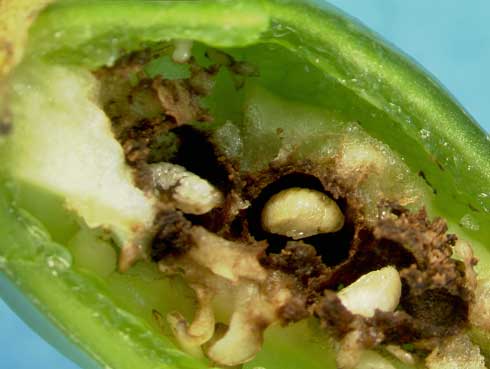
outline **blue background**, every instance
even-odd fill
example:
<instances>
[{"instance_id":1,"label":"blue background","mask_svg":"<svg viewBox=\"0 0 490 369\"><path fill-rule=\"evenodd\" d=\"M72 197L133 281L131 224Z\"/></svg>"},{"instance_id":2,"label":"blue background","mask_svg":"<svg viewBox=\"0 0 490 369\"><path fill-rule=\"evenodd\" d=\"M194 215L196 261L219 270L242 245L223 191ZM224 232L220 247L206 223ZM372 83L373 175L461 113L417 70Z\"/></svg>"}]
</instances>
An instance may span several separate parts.
<instances>
[{"instance_id":1,"label":"blue background","mask_svg":"<svg viewBox=\"0 0 490 369\"><path fill-rule=\"evenodd\" d=\"M489 97L490 75L488 71L490 64L490 4L489 0L429 0L331 0L332 3L360 20L420 63L443 83L468 111L486 130L490 130L490 108ZM0 368L42 368L75 369L78 367L57 352L34 333L10 311L8 307L0 299Z\"/></svg>"}]
</instances>

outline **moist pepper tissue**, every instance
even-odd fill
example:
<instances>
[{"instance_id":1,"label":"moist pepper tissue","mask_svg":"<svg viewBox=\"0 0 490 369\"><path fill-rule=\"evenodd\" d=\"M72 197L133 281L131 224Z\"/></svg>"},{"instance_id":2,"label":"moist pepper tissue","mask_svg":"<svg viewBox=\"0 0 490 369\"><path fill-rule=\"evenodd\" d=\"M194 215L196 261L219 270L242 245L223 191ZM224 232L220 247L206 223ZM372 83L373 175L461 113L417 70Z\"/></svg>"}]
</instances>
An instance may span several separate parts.
<instances>
[{"instance_id":1,"label":"moist pepper tissue","mask_svg":"<svg viewBox=\"0 0 490 369\"><path fill-rule=\"evenodd\" d=\"M398 86L382 73L398 70L400 79L417 70L362 33L350 42L364 52L365 60L348 61L343 53L332 54L336 41L349 39L354 31L343 31L343 19L305 4L200 2L194 4L74 2L50 6L32 26L24 58L6 79L2 146L5 205L14 218L44 240L42 251L34 246L21 253L13 246L4 246L4 271L18 285L29 272L19 260L47 254L47 277L81 290L103 291L104 301L85 306L108 316L103 330L115 328L131 345L148 352L138 365L158 359L152 346L160 339L164 347L178 347L194 365L226 367L268 365L356 368L367 366L440 368L448 366L484 368L487 347L488 285L478 261L487 262L485 231L474 233L486 211L480 194L452 193L458 184L453 176L467 159L478 165L488 148L480 144L480 132L454 119L457 109L433 91L408 83ZM334 20L340 23L329 30L331 39L317 40L287 15L296 6L328 28ZM420 128L432 135L429 144L413 138L411 128L442 116L441 108L451 111L445 130L458 133L450 141L437 126ZM125 367L111 356L111 350L83 344L84 349L100 362ZM124 39L117 23L133 10L135 15ZM385 53L383 70L370 70L377 56L369 55L372 48ZM476 143L474 148L449 157L445 154L460 147L458 140ZM160 357L169 357L177 368L190 365L170 350ZM356 73L357 61L363 61L364 81L342 78ZM161 12L164 24L144 24L155 11ZM99 25L96 18L111 10L112 20ZM2 232L13 233L14 219L2 223ZM485 181L485 175L467 185L472 192ZM36 283L24 288L39 301ZM377 85L369 85L369 73L379 72ZM191 13L198 22L181 30ZM51 20L62 15L67 18L60 28ZM130 314L137 323L127 324L121 315ZM144 331L145 340L124 332ZM84 336L79 327L73 333L79 342ZM51 314L47 291L43 308ZM81 22L92 31L79 34ZM66 330L70 323L54 320ZM151 31L137 35L143 25ZM297 355L287 359L290 347ZM49 37L61 40L54 47ZM219 29L229 29L227 38Z\"/></svg>"},{"instance_id":2,"label":"moist pepper tissue","mask_svg":"<svg viewBox=\"0 0 490 369\"><path fill-rule=\"evenodd\" d=\"M165 275L181 275L196 293L198 311L190 322L177 311L166 317L176 339L182 348L197 356L206 356L219 365L234 366L251 360L261 348L263 331L274 322L285 325L313 316L340 341L338 366L354 367L363 349L393 344L411 361L428 354L446 338L461 334L468 323L468 308L474 296L473 256L459 261L451 258L458 237L447 233L447 224L440 218L431 221L424 208L426 187L387 146L368 136L357 122L342 122L318 108L285 100L260 87L261 67L224 52L204 47L199 58L187 50L188 58L176 58L178 47L169 45L156 55L147 50L125 56L110 67L105 67L94 72L99 85L101 106L110 119L115 136L124 151L126 161L133 169L136 186L157 199L154 221L148 229L148 243L123 245L119 261L120 270L124 271L139 259L152 259ZM202 101L220 89L230 96L234 94L242 113L219 122L214 119L212 109L204 109ZM212 306L213 299L226 302L227 318L217 317ZM269 147L258 155L256 144L268 138ZM151 77L156 61L163 64L157 75ZM414 344L413 353L402 351L405 344ZM197 60L202 59L210 65L203 68ZM210 204L201 209L200 202Z\"/></svg>"}]
</instances>

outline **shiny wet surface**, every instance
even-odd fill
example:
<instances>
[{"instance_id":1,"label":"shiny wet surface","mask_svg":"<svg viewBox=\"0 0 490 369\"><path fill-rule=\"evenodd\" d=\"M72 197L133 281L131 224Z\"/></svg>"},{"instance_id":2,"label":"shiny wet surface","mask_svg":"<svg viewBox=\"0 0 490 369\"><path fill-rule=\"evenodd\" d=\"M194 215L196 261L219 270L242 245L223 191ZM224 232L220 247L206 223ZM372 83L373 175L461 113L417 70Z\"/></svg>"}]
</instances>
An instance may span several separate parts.
<instances>
[{"instance_id":1,"label":"shiny wet surface","mask_svg":"<svg viewBox=\"0 0 490 369\"><path fill-rule=\"evenodd\" d=\"M490 13L490 4L484 0L469 0L463 7L460 1L453 0L430 2L419 0L410 1L394 0L387 2L383 0L331 0L332 3L359 19L415 59L440 80L486 130L490 130L490 106L487 101L490 76L486 71L490 62L490 30L486 24ZM60 354L29 329L1 300L0 302L0 368L45 368L74 369L78 367Z\"/></svg>"}]
</instances>

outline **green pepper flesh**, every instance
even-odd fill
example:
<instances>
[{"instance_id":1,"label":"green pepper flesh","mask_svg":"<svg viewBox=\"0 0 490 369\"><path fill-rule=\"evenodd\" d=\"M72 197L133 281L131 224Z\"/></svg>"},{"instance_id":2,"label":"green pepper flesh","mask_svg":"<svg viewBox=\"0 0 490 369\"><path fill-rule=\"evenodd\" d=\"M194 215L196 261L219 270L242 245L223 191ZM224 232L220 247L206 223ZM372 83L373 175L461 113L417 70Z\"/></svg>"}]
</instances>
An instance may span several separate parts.
<instances>
[{"instance_id":1,"label":"green pepper flesh","mask_svg":"<svg viewBox=\"0 0 490 369\"><path fill-rule=\"evenodd\" d=\"M443 215L457 228L458 221L468 212L469 204L481 210L473 215L481 225L489 218L482 195L490 182L489 169L490 147L483 132L439 86L416 67L378 41L369 33L331 9L319 10L312 5L285 2L235 1L232 8L240 17L229 16L230 3L160 4L149 2L139 3L133 7L127 4L70 1L50 8L40 16L31 31L28 58L42 58L55 62L66 62L92 68L113 61L119 54L165 38L191 38L218 47L238 47L259 43L277 43L289 49L319 69L303 84L306 89L324 72L330 77L323 79L316 93L305 94L308 101L334 109L345 119L360 121L371 134L387 143L403 157L414 171L422 170L438 192L432 197L434 213ZM202 364L181 354L163 337L148 333L143 322L129 315L120 321L111 321L122 312L117 310L110 299L102 298L103 289L97 281L70 268L70 257L62 247L52 242L41 226L23 212L15 208L4 190L0 231L2 236L2 269L29 296L66 332L102 364L118 367L166 367L199 368ZM477 230L457 229L472 241L483 266L489 259L489 251L482 245L490 239L489 230L481 228ZM123 19L131 19L130 31L121 27ZM156 25L147 32L139 32L147 26L150 18ZM72 289L75 284L84 290L75 297ZM431 133L429 139L420 139L422 129ZM299 22L294 15L302 12L307 20ZM224 22L232 30L225 33L221 30ZM106 23L104 14L111 13L111 21ZM97 319L93 313L100 313L105 319ZM327 91L330 99L322 98ZM176 23L165 22L166 17ZM464 194L456 188L465 188ZM149 17L157 11L159 16ZM228 23L228 19L241 21ZM80 314L74 317L72 311Z\"/></svg>"}]
</instances>

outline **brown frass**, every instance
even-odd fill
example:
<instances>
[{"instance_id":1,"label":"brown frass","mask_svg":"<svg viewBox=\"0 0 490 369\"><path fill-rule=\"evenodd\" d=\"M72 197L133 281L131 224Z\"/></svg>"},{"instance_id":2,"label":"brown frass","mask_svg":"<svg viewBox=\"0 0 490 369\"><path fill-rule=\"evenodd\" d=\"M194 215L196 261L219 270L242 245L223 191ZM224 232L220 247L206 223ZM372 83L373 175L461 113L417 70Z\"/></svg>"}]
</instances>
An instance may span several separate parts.
<instances>
[{"instance_id":1,"label":"brown frass","mask_svg":"<svg viewBox=\"0 0 490 369\"><path fill-rule=\"evenodd\" d=\"M143 67L153 59L166 53L165 49L156 56L149 50L128 55L109 68L102 68L94 73L100 81L103 108L111 119L115 136L123 148L127 163L133 167L137 186L146 191L153 191L147 170L148 164L166 161L180 165L210 182L223 192L225 200L223 205L204 215L187 215L164 204L155 221L152 246L149 252L152 260L158 261L170 255L185 254L193 245L188 231L195 225L200 225L226 239L243 243L243 247L259 242L268 246L259 261L264 268L287 275L296 294L280 311L281 321L285 324L316 315L324 327L340 339L352 331L361 331L362 346L369 347L382 343L405 344L436 340L459 333L468 324L468 308L474 294L468 287L464 264L452 258L452 250L457 238L447 232L446 222L439 218L430 221L425 210L412 211L394 202L379 203L379 216L375 223L366 221L362 201L353 193L359 178L349 180L336 173L335 160L319 163L289 159L272 163L266 168L256 172L241 172L238 164L225 156L207 132L199 128L198 124L214 120L201 103L201 98L212 93L213 78L222 66L241 76L252 73L247 65L229 58L229 66L215 64L205 68L200 66L191 58L188 64L190 76L184 79L166 79L164 75L149 77ZM279 191L294 186L306 187L324 192L336 201L345 215L345 227L338 233L314 236L298 241L265 232L260 225L260 212L268 198ZM352 314L341 303L335 292L365 274L389 265L396 267L402 280L402 295L398 309L393 312L377 312L370 318Z\"/></svg>"}]
</instances>

